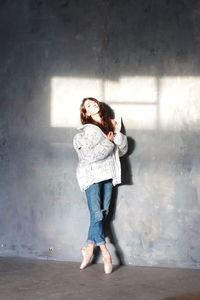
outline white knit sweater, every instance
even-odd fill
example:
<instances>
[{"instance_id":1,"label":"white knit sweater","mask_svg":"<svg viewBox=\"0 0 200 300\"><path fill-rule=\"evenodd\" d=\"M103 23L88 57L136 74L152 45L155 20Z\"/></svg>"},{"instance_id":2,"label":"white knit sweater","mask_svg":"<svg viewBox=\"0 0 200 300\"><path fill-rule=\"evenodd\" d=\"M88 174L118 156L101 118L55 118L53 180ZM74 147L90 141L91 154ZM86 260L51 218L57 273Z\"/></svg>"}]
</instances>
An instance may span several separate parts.
<instances>
[{"instance_id":1,"label":"white knit sweater","mask_svg":"<svg viewBox=\"0 0 200 300\"><path fill-rule=\"evenodd\" d=\"M73 140L73 144L76 151L79 159L79 163L77 169L77 177L79 184L81 190L84 190L94 183L97 183L105 180L112 179L113 186L114 185L121 183L121 168L120 161L119 157L123 156L127 152L128 148L127 137L120 132L121 122L117 124L115 131L114 143L107 139L106 135L103 132L98 126L92 124L88 124L84 125L79 128L80 132L76 134Z\"/></svg>"}]
</instances>

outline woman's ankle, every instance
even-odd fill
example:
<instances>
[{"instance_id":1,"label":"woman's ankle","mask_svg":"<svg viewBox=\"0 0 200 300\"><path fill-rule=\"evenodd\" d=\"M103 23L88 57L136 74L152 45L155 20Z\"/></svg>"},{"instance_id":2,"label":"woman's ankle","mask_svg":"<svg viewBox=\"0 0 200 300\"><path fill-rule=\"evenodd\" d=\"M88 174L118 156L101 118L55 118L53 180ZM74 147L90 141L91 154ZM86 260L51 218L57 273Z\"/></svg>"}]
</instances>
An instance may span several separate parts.
<instances>
[{"instance_id":1,"label":"woman's ankle","mask_svg":"<svg viewBox=\"0 0 200 300\"><path fill-rule=\"evenodd\" d=\"M88 252L93 252L94 250L94 244L88 244L86 248Z\"/></svg>"},{"instance_id":2,"label":"woman's ankle","mask_svg":"<svg viewBox=\"0 0 200 300\"><path fill-rule=\"evenodd\" d=\"M111 257L110 253L106 247L101 247L101 252L103 257L110 258L111 258Z\"/></svg>"},{"instance_id":3,"label":"woman's ankle","mask_svg":"<svg viewBox=\"0 0 200 300\"><path fill-rule=\"evenodd\" d=\"M102 255L105 260L110 261L111 261L111 256L109 252L103 252Z\"/></svg>"}]
</instances>

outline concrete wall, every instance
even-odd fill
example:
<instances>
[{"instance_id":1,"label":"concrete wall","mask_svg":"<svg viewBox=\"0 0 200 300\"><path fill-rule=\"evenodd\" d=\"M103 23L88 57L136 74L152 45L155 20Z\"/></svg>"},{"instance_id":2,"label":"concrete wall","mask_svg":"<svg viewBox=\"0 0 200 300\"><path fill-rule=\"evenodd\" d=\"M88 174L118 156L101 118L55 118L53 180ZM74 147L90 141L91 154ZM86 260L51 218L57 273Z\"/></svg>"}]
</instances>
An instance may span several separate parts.
<instances>
[{"instance_id":1,"label":"concrete wall","mask_svg":"<svg viewBox=\"0 0 200 300\"><path fill-rule=\"evenodd\" d=\"M200 61L199 57L200 35L200 8L199 1L178 0L137 0L133 1L105 0L84 1L78 0L25 0L17 1L5 0L0 2L0 35L1 39L0 56L0 119L1 129L0 162L0 256L19 256L50 259L81 261L80 249L85 242L88 223L88 214L84 194L79 191L75 174L77 157L72 147L72 139L79 122L78 108L83 96L94 96L107 103L114 109L116 114L122 115L130 144L129 154L122 160L123 174L123 184L114 191L110 221L108 225L109 238L108 243L115 261L133 265L174 266L200 268L200 157L199 153L200 145L199 133L200 123Z\"/></svg>"}]
</instances>

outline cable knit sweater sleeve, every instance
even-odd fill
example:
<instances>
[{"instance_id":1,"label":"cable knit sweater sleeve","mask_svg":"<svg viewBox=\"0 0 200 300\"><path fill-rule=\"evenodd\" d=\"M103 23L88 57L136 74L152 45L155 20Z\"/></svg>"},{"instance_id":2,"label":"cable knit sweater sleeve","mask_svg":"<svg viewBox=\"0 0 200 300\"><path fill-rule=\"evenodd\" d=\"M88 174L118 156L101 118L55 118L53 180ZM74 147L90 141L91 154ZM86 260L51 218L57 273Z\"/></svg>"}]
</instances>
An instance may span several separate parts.
<instances>
[{"instance_id":1,"label":"cable knit sweater sleeve","mask_svg":"<svg viewBox=\"0 0 200 300\"><path fill-rule=\"evenodd\" d=\"M116 132L116 134L114 138L114 143L118 146L119 152L119 156L121 157L126 154L128 150L128 146L127 137L123 134L120 132Z\"/></svg>"},{"instance_id":2,"label":"cable knit sweater sleeve","mask_svg":"<svg viewBox=\"0 0 200 300\"><path fill-rule=\"evenodd\" d=\"M83 128L81 132L75 135L73 142L74 147L78 154L80 160L92 163L93 162L101 160L106 158L114 149L114 144L110 141L109 141L101 130L101 129L94 125L90 125Z\"/></svg>"},{"instance_id":3,"label":"cable knit sweater sleeve","mask_svg":"<svg viewBox=\"0 0 200 300\"><path fill-rule=\"evenodd\" d=\"M125 136L122 132L121 134L121 125L122 121L121 117L117 117L119 118L116 118L115 135L114 139L114 143L118 146L119 152L119 156L121 157L127 153L128 149L128 143L126 135Z\"/></svg>"}]
</instances>

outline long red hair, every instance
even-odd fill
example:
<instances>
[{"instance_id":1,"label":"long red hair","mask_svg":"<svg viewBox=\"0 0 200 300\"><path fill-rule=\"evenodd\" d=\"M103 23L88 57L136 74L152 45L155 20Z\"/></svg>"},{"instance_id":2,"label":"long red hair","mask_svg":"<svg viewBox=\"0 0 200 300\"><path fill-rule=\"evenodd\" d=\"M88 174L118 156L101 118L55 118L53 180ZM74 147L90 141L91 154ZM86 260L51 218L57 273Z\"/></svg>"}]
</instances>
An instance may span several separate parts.
<instances>
[{"instance_id":1,"label":"long red hair","mask_svg":"<svg viewBox=\"0 0 200 300\"><path fill-rule=\"evenodd\" d=\"M91 97L88 97L83 99L80 108L80 116L81 122L83 125L86 124L93 124L99 127L106 135L111 131L115 132L114 131L114 127L113 124L111 120L108 116L107 112L103 103L99 101L95 98ZM102 120L102 122L100 123L92 119L92 117L87 115L85 107L85 105L84 105L86 100L90 100L95 102L98 104L99 108L99 114Z\"/></svg>"}]
</instances>

